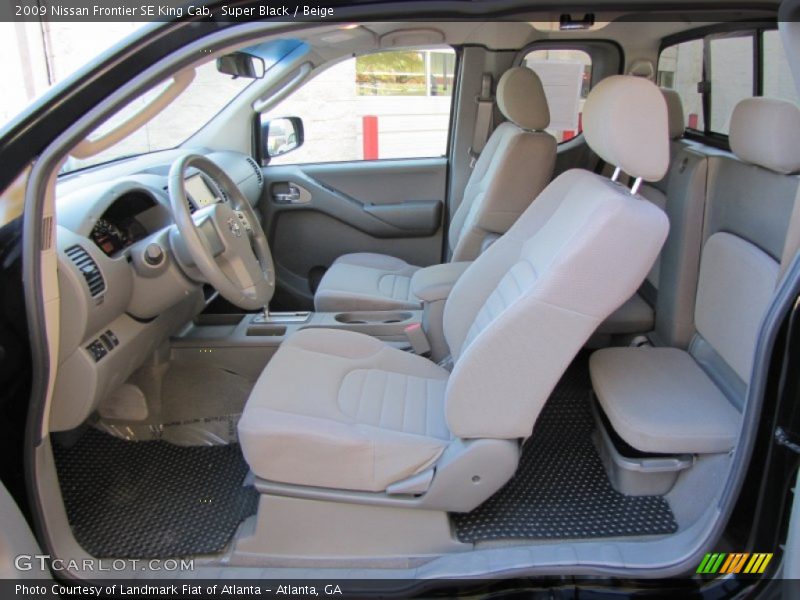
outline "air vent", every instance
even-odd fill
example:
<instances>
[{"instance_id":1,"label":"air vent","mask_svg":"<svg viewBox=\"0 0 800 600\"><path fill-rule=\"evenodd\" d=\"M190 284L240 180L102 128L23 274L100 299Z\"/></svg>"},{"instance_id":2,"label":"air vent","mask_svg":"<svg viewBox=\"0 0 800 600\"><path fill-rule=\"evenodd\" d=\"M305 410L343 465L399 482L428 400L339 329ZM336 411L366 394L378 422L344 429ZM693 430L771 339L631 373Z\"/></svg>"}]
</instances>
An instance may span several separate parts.
<instances>
[{"instance_id":1,"label":"air vent","mask_svg":"<svg viewBox=\"0 0 800 600\"><path fill-rule=\"evenodd\" d=\"M101 271L93 259L81 245L73 245L64 252L73 262L82 274L85 279L92 297L97 297L105 291L106 287Z\"/></svg>"},{"instance_id":2,"label":"air vent","mask_svg":"<svg viewBox=\"0 0 800 600\"><path fill-rule=\"evenodd\" d=\"M254 159L250 157L247 157L246 160L253 167L260 187L263 183L263 174L260 168Z\"/></svg>"}]
</instances>

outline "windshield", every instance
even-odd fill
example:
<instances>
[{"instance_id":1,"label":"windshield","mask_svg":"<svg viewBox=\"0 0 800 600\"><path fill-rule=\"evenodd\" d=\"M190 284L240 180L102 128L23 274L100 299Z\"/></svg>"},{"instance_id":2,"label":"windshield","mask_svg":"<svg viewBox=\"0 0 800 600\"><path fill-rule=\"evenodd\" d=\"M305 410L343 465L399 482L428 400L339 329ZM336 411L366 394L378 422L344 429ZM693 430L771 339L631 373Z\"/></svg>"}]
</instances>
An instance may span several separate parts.
<instances>
[{"instance_id":1,"label":"windshield","mask_svg":"<svg viewBox=\"0 0 800 600\"><path fill-rule=\"evenodd\" d=\"M98 154L80 159L70 156L60 172L64 173L126 157L177 147L201 128L254 80L243 78L233 78L218 71L214 60L196 68L195 77L186 89L158 115L130 135ZM90 139L98 138L135 114L163 91L170 81L166 81L129 103L107 120L90 135Z\"/></svg>"}]
</instances>

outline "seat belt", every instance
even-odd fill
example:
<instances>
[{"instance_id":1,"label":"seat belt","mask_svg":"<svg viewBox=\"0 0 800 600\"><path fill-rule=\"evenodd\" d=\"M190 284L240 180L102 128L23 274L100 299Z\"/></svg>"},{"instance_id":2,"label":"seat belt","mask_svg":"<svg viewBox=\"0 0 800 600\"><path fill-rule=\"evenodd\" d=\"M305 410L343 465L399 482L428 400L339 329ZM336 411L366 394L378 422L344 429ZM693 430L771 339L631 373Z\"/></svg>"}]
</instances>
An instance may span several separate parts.
<instances>
[{"instance_id":1,"label":"seat belt","mask_svg":"<svg viewBox=\"0 0 800 600\"><path fill-rule=\"evenodd\" d=\"M475 100L477 104L476 118L474 127L472 144L469 150L469 158L470 156L469 168L473 169L488 139L491 132L493 123L494 101L492 94L492 75L489 73L483 73L481 83L481 94Z\"/></svg>"},{"instance_id":2,"label":"seat belt","mask_svg":"<svg viewBox=\"0 0 800 600\"><path fill-rule=\"evenodd\" d=\"M598 161L595 166L594 171L595 174L602 175L607 163L604 159L598 157Z\"/></svg>"},{"instance_id":3,"label":"seat belt","mask_svg":"<svg viewBox=\"0 0 800 600\"><path fill-rule=\"evenodd\" d=\"M785 238L785 241L780 263L779 272L779 280L781 280L794 257L800 248L800 185L798 185L793 207L791 214Z\"/></svg>"}]
</instances>

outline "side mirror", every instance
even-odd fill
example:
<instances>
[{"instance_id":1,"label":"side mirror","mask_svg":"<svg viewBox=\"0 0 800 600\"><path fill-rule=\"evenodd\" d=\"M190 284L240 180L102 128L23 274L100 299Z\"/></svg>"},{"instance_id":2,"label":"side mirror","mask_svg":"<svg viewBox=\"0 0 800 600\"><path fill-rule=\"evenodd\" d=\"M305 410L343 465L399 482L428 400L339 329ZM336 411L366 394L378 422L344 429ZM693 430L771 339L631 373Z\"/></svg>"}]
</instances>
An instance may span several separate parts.
<instances>
[{"instance_id":1,"label":"side mirror","mask_svg":"<svg viewBox=\"0 0 800 600\"><path fill-rule=\"evenodd\" d=\"M266 71L265 63L262 58L243 52L235 52L217 58L216 63L217 69L220 73L231 75L235 78L242 77L254 79L262 79Z\"/></svg>"},{"instance_id":2,"label":"side mirror","mask_svg":"<svg viewBox=\"0 0 800 600\"><path fill-rule=\"evenodd\" d=\"M283 117L267 120L261 115L261 124L262 156L266 158L273 158L287 153L300 147L304 140L304 130L302 120L298 117Z\"/></svg>"}]
</instances>

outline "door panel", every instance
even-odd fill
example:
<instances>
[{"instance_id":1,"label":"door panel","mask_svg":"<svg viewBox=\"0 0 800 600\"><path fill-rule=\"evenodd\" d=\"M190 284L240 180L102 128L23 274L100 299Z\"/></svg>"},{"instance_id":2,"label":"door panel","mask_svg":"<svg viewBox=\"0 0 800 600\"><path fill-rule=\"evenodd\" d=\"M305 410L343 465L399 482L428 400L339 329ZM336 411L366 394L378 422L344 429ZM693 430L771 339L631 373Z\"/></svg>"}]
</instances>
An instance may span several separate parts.
<instances>
[{"instance_id":1,"label":"door panel","mask_svg":"<svg viewBox=\"0 0 800 600\"><path fill-rule=\"evenodd\" d=\"M385 204L365 204L363 208L368 214L393 227L398 233L397 237L406 237L413 234L426 235L431 235L436 232L441 222L442 202L437 200L426 200L424 201L414 201Z\"/></svg>"},{"instance_id":2,"label":"door panel","mask_svg":"<svg viewBox=\"0 0 800 600\"><path fill-rule=\"evenodd\" d=\"M0 579L17 579L40 578L49 579L49 573L38 569L39 562L34 557L41 554L38 544L16 503L3 484L0 481L0 521L3 525L0 535ZM19 556L24 557L18 562L15 558Z\"/></svg>"},{"instance_id":3,"label":"door panel","mask_svg":"<svg viewBox=\"0 0 800 600\"><path fill-rule=\"evenodd\" d=\"M260 204L276 267L278 286L273 306L285 309L312 308L313 290L325 269L339 256L353 252L376 252L392 255L422 267L440 262L442 249L442 209L445 198L447 158L432 158L301 165L269 166L264 168L264 198Z\"/></svg>"}]
</instances>

